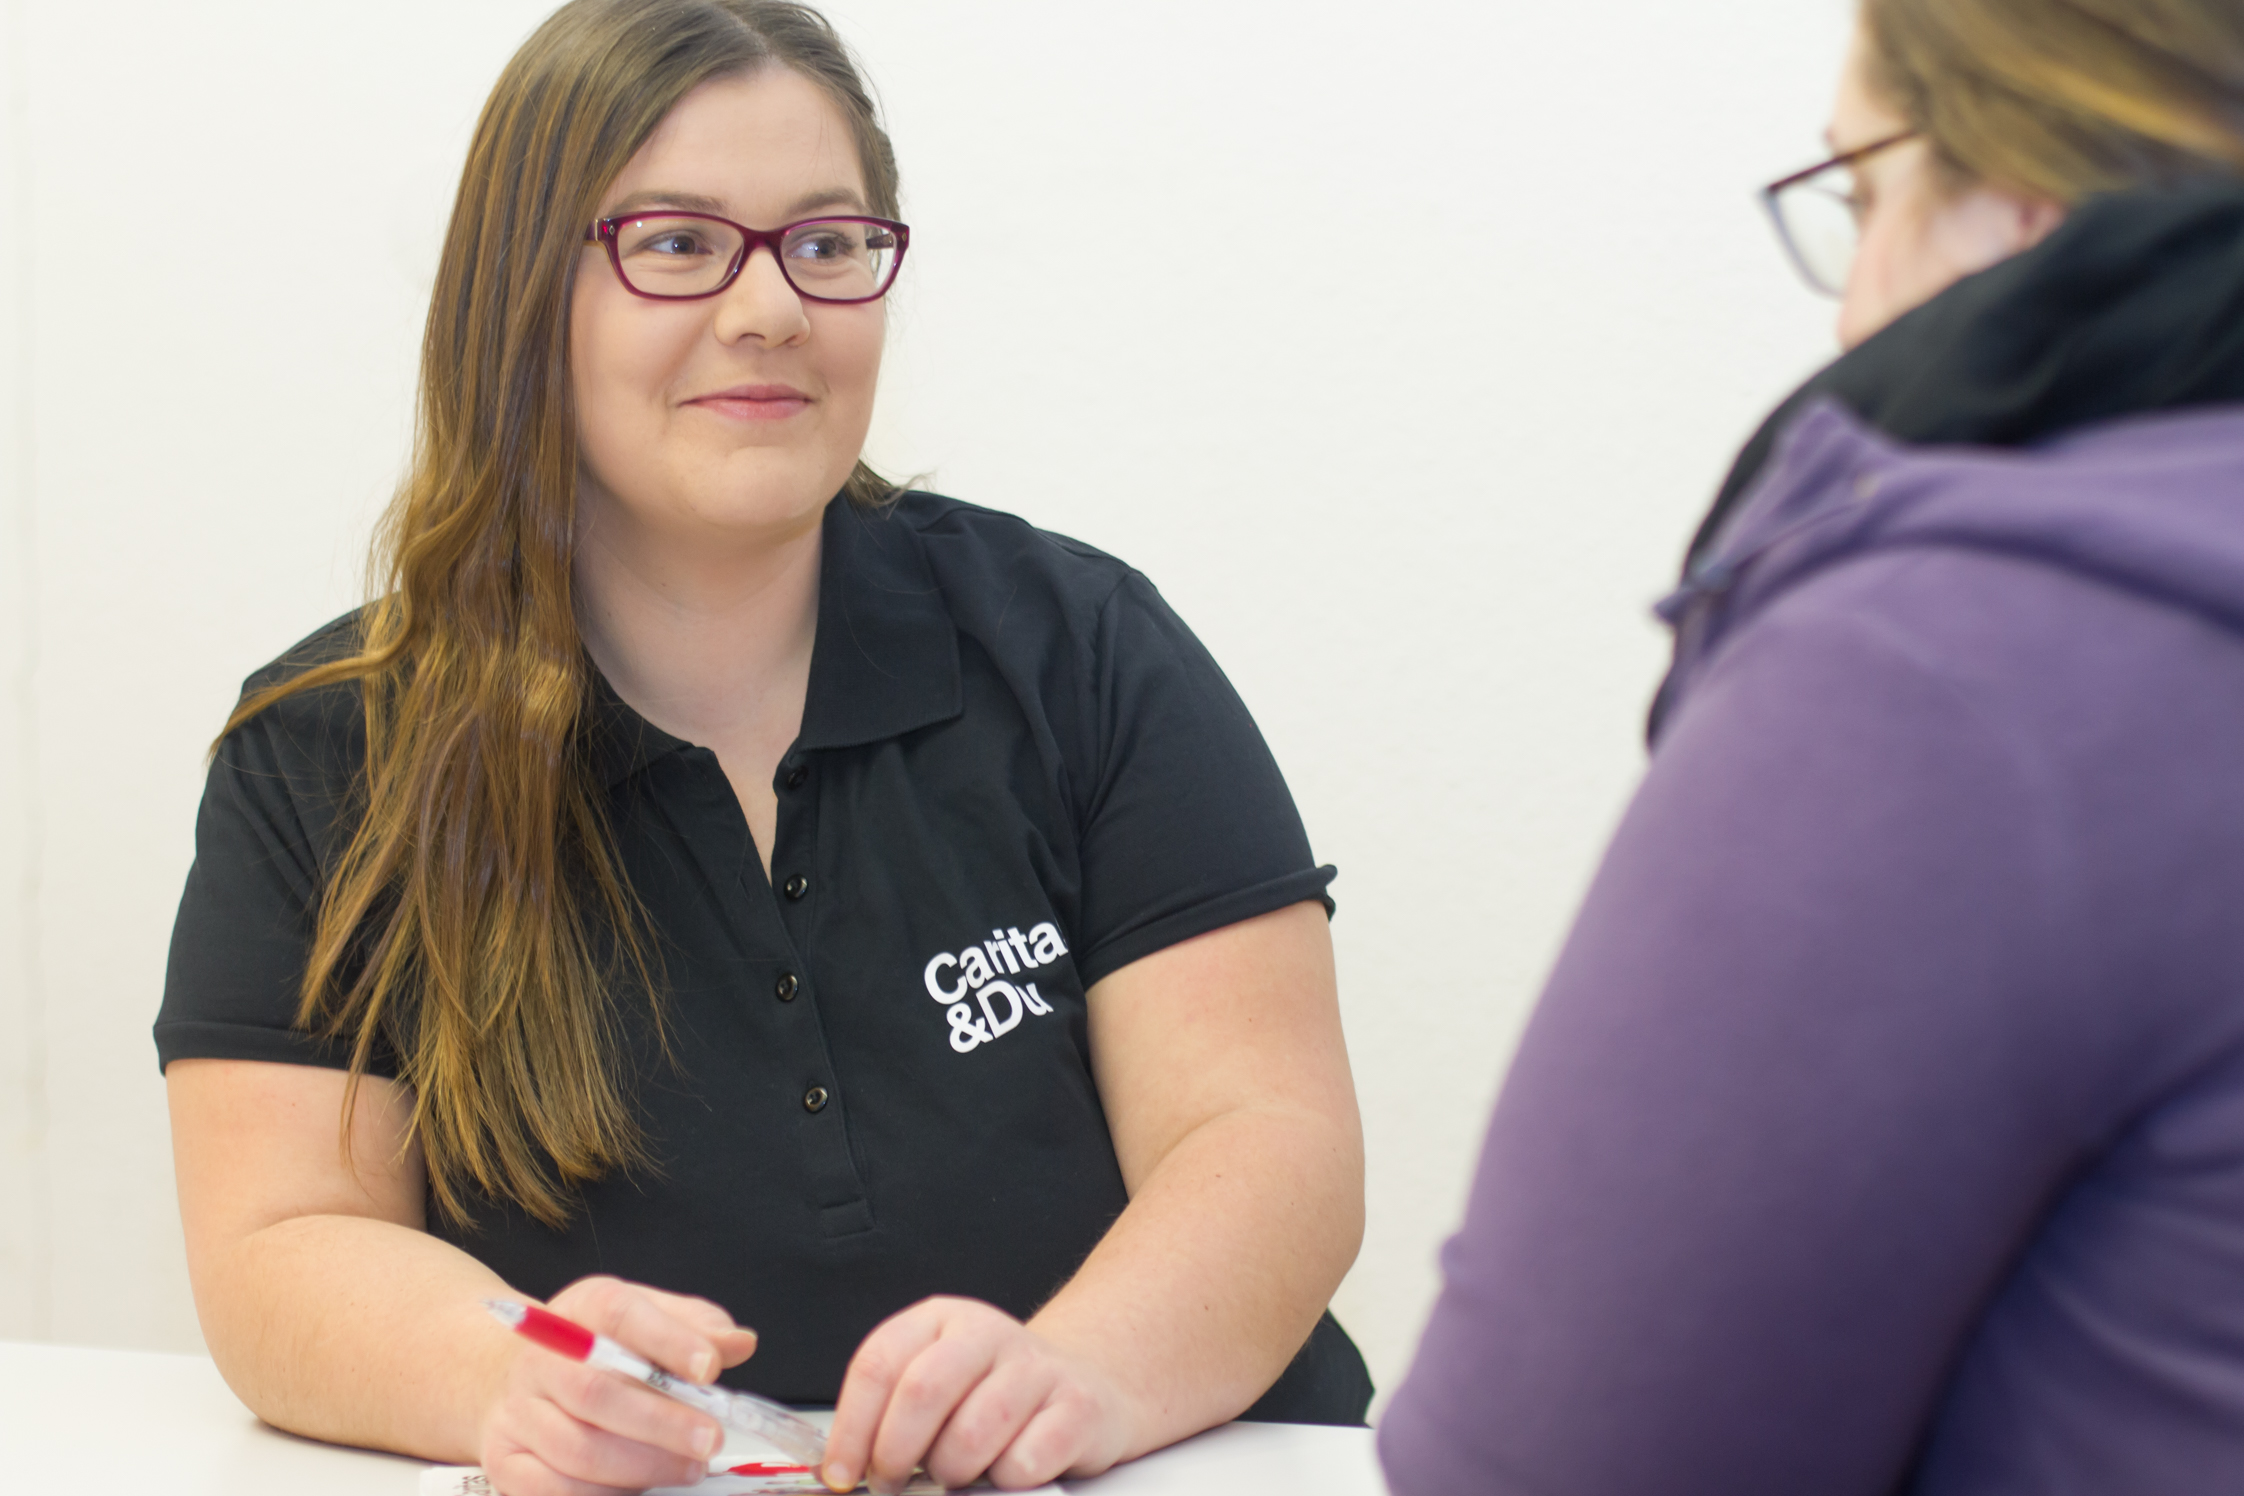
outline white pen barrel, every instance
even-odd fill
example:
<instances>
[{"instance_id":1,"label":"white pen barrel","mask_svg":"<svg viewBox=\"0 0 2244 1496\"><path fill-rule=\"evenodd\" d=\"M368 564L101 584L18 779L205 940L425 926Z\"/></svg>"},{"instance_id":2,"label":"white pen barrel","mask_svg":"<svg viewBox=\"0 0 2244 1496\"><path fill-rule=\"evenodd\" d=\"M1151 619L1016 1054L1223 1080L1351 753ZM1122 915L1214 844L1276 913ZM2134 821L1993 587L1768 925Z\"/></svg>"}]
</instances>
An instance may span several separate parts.
<instances>
[{"instance_id":1,"label":"white pen barrel","mask_svg":"<svg viewBox=\"0 0 2244 1496\"><path fill-rule=\"evenodd\" d=\"M605 1335L594 1336L591 1351L584 1357L586 1364L615 1372L650 1384L656 1376L665 1376L648 1362Z\"/></svg>"},{"instance_id":2,"label":"white pen barrel","mask_svg":"<svg viewBox=\"0 0 2244 1496\"><path fill-rule=\"evenodd\" d=\"M726 1425L762 1437L806 1464L816 1464L823 1458L825 1443L824 1433L783 1407L752 1395L694 1383L661 1370L606 1336L594 1336L585 1363L629 1377L663 1394L713 1416Z\"/></svg>"}]
</instances>

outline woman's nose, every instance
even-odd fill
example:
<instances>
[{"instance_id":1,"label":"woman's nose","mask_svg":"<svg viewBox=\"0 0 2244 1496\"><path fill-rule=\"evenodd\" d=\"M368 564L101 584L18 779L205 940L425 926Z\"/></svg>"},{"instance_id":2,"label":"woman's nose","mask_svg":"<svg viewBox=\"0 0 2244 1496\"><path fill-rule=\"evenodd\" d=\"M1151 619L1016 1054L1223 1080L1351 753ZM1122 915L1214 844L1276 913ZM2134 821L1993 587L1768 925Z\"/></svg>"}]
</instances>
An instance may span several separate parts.
<instances>
[{"instance_id":1,"label":"woman's nose","mask_svg":"<svg viewBox=\"0 0 2244 1496\"><path fill-rule=\"evenodd\" d=\"M759 245L752 250L733 283L719 295L714 329L721 342L730 343L751 337L772 347L794 342L807 335L809 324L803 301L783 274L776 256L767 246Z\"/></svg>"}]
</instances>

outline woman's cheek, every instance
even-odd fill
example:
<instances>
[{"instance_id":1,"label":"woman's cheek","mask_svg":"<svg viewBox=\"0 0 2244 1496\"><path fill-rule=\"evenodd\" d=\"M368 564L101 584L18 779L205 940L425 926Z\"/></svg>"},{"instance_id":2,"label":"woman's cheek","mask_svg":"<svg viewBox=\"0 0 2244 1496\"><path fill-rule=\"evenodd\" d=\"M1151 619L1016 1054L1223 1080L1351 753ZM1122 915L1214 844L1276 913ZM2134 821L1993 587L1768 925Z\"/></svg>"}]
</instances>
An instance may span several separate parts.
<instances>
[{"instance_id":1,"label":"woman's cheek","mask_svg":"<svg viewBox=\"0 0 2244 1496\"><path fill-rule=\"evenodd\" d=\"M1875 283L1877 275L1866 243L1852 267L1837 319L1837 335L1841 348L1850 350L1865 340L1887 320L1881 313L1883 298Z\"/></svg>"},{"instance_id":2,"label":"woman's cheek","mask_svg":"<svg viewBox=\"0 0 2244 1496\"><path fill-rule=\"evenodd\" d=\"M583 462L608 486L610 475L647 471L667 458L666 397L692 341L665 335L669 329L641 326L624 338L597 324L581 328L572 350L579 439Z\"/></svg>"},{"instance_id":3,"label":"woman's cheek","mask_svg":"<svg viewBox=\"0 0 2244 1496\"><path fill-rule=\"evenodd\" d=\"M620 419L622 405L618 361L628 351L618 347L613 318L605 316L600 293L580 294L571 316L571 379L581 460L597 480L607 485L609 475L624 468L624 433Z\"/></svg>"},{"instance_id":4,"label":"woman's cheek","mask_svg":"<svg viewBox=\"0 0 2244 1496\"><path fill-rule=\"evenodd\" d=\"M886 318L878 303L869 308L858 310L853 325L848 328L844 349L844 368L836 372L849 382L854 394L869 406L877 381L884 351Z\"/></svg>"},{"instance_id":5,"label":"woman's cheek","mask_svg":"<svg viewBox=\"0 0 2244 1496\"><path fill-rule=\"evenodd\" d=\"M824 372L830 397L840 408L836 410L835 434L843 443L860 449L869 430L885 343L885 316L877 303L866 309L850 309L851 315L832 329L833 335L828 345L832 355ZM852 449L849 464L854 465L857 453Z\"/></svg>"},{"instance_id":6,"label":"woman's cheek","mask_svg":"<svg viewBox=\"0 0 2244 1496\"><path fill-rule=\"evenodd\" d=\"M577 422L581 462L602 486L614 490L613 476L640 469L644 465L633 460L633 447L637 444L625 401L620 398L611 371L589 377L581 376L576 380Z\"/></svg>"},{"instance_id":7,"label":"woman's cheek","mask_svg":"<svg viewBox=\"0 0 2244 1496\"><path fill-rule=\"evenodd\" d=\"M1907 298L1912 258L1922 247L1911 242L1921 227L1896 206L1873 215L1865 226L1842 303L1839 321L1839 342L1850 350L1882 328L1912 304Z\"/></svg>"}]
</instances>

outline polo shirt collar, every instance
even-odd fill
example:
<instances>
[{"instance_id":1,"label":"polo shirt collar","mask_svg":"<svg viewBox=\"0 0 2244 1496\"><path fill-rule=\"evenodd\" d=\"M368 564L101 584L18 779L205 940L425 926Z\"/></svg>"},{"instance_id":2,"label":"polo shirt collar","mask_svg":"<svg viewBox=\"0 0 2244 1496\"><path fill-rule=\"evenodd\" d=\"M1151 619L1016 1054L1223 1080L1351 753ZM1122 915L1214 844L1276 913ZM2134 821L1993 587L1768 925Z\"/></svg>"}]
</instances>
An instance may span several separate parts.
<instances>
[{"instance_id":1,"label":"polo shirt collar","mask_svg":"<svg viewBox=\"0 0 2244 1496\"><path fill-rule=\"evenodd\" d=\"M925 555L920 533L891 506L872 510L841 496L829 504L824 517L818 629L797 751L854 746L894 737L962 714L963 699L957 630Z\"/></svg>"},{"instance_id":2,"label":"polo shirt collar","mask_svg":"<svg viewBox=\"0 0 2244 1496\"><path fill-rule=\"evenodd\" d=\"M891 508L868 509L840 496L829 504L823 518L819 613L803 721L794 751L847 747L888 739L961 714L963 701L957 631L923 552L920 535ZM667 754L690 746L644 719L619 697L596 667L592 669L590 748L604 782L612 788Z\"/></svg>"},{"instance_id":3,"label":"polo shirt collar","mask_svg":"<svg viewBox=\"0 0 2244 1496\"><path fill-rule=\"evenodd\" d=\"M591 701L587 732L589 752L604 784L613 789L660 758L690 745L650 723L623 701L588 655L585 662L590 677Z\"/></svg>"}]
</instances>

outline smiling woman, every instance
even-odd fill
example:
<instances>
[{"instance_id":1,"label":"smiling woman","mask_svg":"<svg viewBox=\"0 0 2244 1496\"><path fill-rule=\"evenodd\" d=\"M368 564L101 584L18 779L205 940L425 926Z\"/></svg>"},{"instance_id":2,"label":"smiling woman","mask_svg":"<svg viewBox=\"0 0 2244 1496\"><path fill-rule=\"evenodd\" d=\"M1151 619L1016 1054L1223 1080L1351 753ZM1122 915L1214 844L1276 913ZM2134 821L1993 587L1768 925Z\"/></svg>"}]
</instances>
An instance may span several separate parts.
<instances>
[{"instance_id":1,"label":"smiling woman","mask_svg":"<svg viewBox=\"0 0 2244 1496\"><path fill-rule=\"evenodd\" d=\"M759 548L806 528L852 475L870 423L886 322L866 249L855 273L818 266L809 256L852 230L874 227L895 238L894 207L872 224L803 219L820 210L868 211L858 151L825 89L794 71L771 71L701 83L671 110L608 187L594 225L615 274L581 277L571 307L572 386L586 483L578 499L597 547L613 555L638 537ZM777 352L758 372L784 370L791 378L744 380L736 350L745 339ZM845 277L835 296L800 288L812 267ZM783 226L753 243L732 219ZM653 207L700 211L703 218L639 217Z\"/></svg>"},{"instance_id":2,"label":"smiling woman","mask_svg":"<svg viewBox=\"0 0 2244 1496\"><path fill-rule=\"evenodd\" d=\"M260 1415L310 1435L483 1463L507 1493L632 1489L698 1474L718 1432L706 1416L527 1346L488 1321L481 1299L537 1295L678 1375L838 1406L825 1478L894 1489L918 1465L950 1485L1092 1472L1234 1415L1360 1422L1370 1394L1360 1357L1323 1308L1361 1234L1361 1145L1332 977L1325 885L1278 769L1223 675L1145 579L1109 557L1006 516L885 484L860 461L883 353L883 301L908 249L892 153L849 58L814 11L771 0L576 0L523 46L480 120L445 247L425 340L419 452L382 533L378 596L253 677L216 750L158 1026L197 1305L219 1366Z\"/></svg>"}]
</instances>

